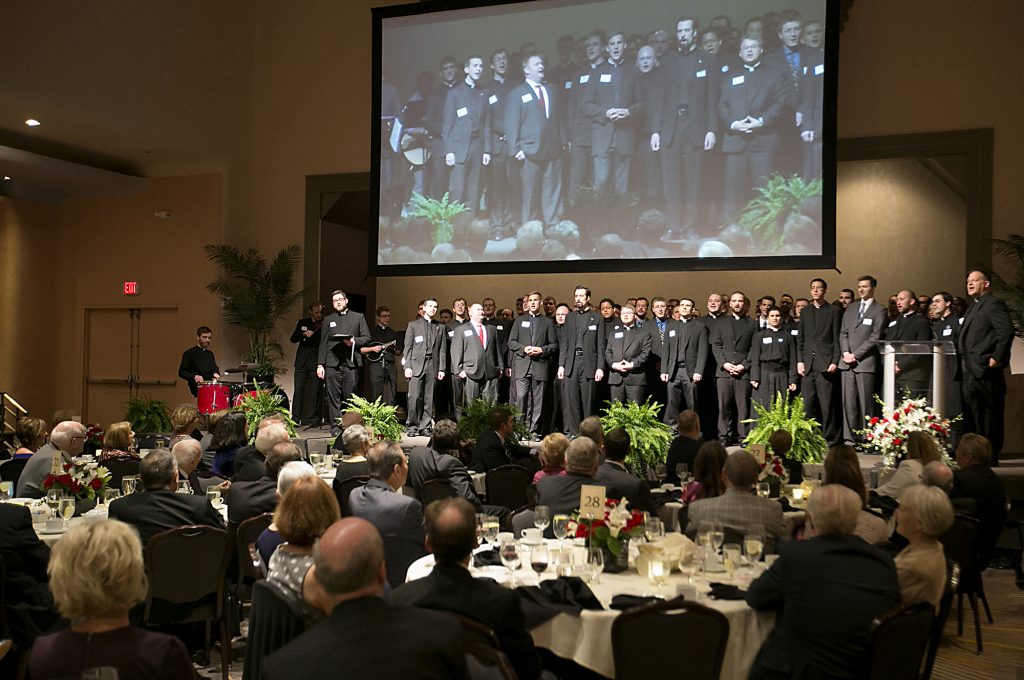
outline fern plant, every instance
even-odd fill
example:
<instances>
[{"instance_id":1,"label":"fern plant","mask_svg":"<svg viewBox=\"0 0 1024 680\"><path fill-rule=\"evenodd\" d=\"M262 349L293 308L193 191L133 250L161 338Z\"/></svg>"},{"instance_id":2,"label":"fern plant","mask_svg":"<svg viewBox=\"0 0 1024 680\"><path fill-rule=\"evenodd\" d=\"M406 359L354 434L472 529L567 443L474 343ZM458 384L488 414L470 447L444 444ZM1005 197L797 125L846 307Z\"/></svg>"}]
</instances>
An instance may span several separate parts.
<instances>
[{"instance_id":1,"label":"fern plant","mask_svg":"<svg viewBox=\"0 0 1024 680\"><path fill-rule=\"evenodd\" d=\"M288 410L281 405L282 397L274 391L262 388L253 380L253 390L243 396L241 403L237 408L245 414L247 423L247 432L250 443L254 443L260 422L266 417L272 414L279 414L283 417L290 436L294 437L296 433L296 423L291 417Z\"/></svg>"},{"instance_id":2,"label":"fern plant","mask_svg":"<svg viewBox=\"0 0 1024 680\"><path fill-rule=\"evenodd\" d=\"M992 273L992 291L1006 304L1016 337L1024 339L1024 235L1018 234L1011 234L1005 239L992 239L994 249L997 254L1009 260L1012 265L1011 273L1006 277Z\"/></svg>"},{"instance_id":3,"label":"fern plant","mask_svg":"<svg viewBox=\"0 0 1024 680\"><path fill-rule=\"evenodd\" d=\"M343 410L358 412L362 417L364 426L373 430L375 434L384 439L395 442L400 442L403 434L403 429L397 417L397 407L383 403L380 396L373 403L360 396L354 394L344 405ZM340 425L341 418L337 419Z\"/></svg>"},{"instance_id":4,"label":"fern plant","mask_svg":"<svg viewBox=\"0 0 1024 680\"><path fill-rule=\"evenodd\" d=\"M153 399L147 395L141 394L138 396L129 398L126 403L126 412L124 420L130 422L134 431L138 433L162 433L171 431L172 427L169 415L170 411L166 401Z\"/></svg>"},{"instance_id":5,"label":"fern plant","mask_svg":"<svg viewBox=\"0 0 1024 680\"><path fill-rule=\"evenodd\" d=\"M793 444L787 458L804 463L818 463L822 461L828 447L819 423L814 419L806 416L803 398L798 397L792 398L777 392L768 409L756 401L752 405L758 417L742 421L746 423L756 423L744 441L744 445L757 444L767 445L772 434L778 430L785 430L792 436Z\"/></svg>"},{"instance_id":6,"label":"fern plant","mask_svg":"<svg viewBox=\"0 0 1024 680\"><path fill-rule=\"evenodd\" d=\"M488 415L496 408L508 413L513 417L514 429L512 435L514 439L521 440L529 434L529 430L521 421L521 412L512 404L492 402L484 398L478 398L464 404L458 424L461 440L476 440L488 430Z\"/></svg>"},{"instance_id":7,"label":"fern plant","mask_svg":"<svg viewBox=\"0 0 1024 680\"><path fill-rule=\"evenodd\" d=\"M433 242L435 246L450 242L454 234L452 219L457 215L470 209L464 204L457 201L449 201L449 193L446 192L440 200L435 199L413 192L411 200L413 210L408 212L408 216L424 218L434 227Z\"/></svg>"},{"instance_id":8,"label":"fern plant","mask_svg":"<svg viewBox=\"0 0 1024 680\"><path fill-rule=\"evenodd\" d=\"M665 462L672 435L670 427L659 420L660 404L649 397L642 405L635 402L624 403L613 401L609 403L600 416L604 433L616 428L624 429L630 438L630 451L625 460L626 466L639 476L645 477L647 468L657 463Z\"/></svg>"},{"instance_id":9,"label":"fern plant","mask_svg":"<svg viewBox=\"0 0 1024 680\"><path fill-rule=\"evenodd\" d=\"M764 186L756 188L757 196L746 205L739 219L739 224L748 230L752 237L754 246L766 252L775 252L782 246L784 239L784 222L790 214L799 213L802 204L808 197L822 195L822 183L820 178L807 183L799 176L795 175L787 179L778 174L773 174Z\"/></svg>"}]
</instances>

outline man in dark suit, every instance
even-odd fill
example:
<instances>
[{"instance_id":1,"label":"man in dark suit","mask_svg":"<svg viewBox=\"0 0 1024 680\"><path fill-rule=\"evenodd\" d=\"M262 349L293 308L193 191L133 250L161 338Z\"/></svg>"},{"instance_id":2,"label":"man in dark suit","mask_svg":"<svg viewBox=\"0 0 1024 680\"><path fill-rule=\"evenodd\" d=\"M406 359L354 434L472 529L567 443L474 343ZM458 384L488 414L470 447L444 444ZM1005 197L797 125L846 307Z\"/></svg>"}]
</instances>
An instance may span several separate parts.
<instances>
[{"instance_id":1,"label":"man in dark suit","mask_svg":"<svg viewBox=\"0 0 1024 680\"><path fill-rule=\"evenodd\" d=\"M711 345L711 337L714 326L715 320L725 314L728 297L718 293L711 293L707 300L706 306L707 314L698 317L696 321L706 327L708 339L707 361L702 372L704 378L698 385L698 412L701 416L702 430L702 435L705 440L718 439L719 411L717 393L717 379L720 369L716 356ZM691 315L695 311L695 304L691 300L688 308L684 299L680 301L683 311Z\"/></svg>"},{"instance_id":2,"label":"man in dark suit","mask_svg":"<svg viewBox=\"0 0 1024 680\"><path fill-rule=\"evenodd\" d=\"M532 459L530 449L509 441L514 429L513 417L510 411L497 408L488 413L488 429L478 439L473 450L470 466L474 472L484 472L503 465L518 464L533 469L537 463Z\"/></svg>"},{"instance_id":3,"label":"man in dark suit","mask_svg":"<svg viewBox=\"0 0 1024 680\"><path fill-rule=\"evenodd\" d=\"M198 386L205 381L218 380L220 375L214 354L209 348L212 341L212 330L206 326L201 326L196 330L197 344L184 352L179 365L178 376L186 382L193 397L197 395Z\"/></svg>"},{"instance_id":4,"label":"man in dark suit","mask_svg":"<svg viewBox=\"0 0 1024 680\"><path fill-rule=\"evenodd\" d=\"M332 305L335 311L324 319L321 329L321 339L318 355L317 377L326 381L332 437L339 434L342 405L352 396L357 380L357 368L362 365L362 357L358 349L370 341L370 333L363 314L348 310L348 297L342 290L335 290L332 294Z\"/></svg>"},{"instance_id":5,"label":"man in dark suit","mask_svg":"<svg viewBox=\"0 0 1024 680\"><path fill-rule=\"evenodd\" d=\"M523 55L523 70L525 82L511 89L507 98L505 128L510 153L519 164L522 189L522 204L520 224L527 222L537 212L545 226L553 226L560 221L563 208L561 186L561 156L564 143L561 124L560 103L554 90L544 85L544 59L539 55Z\"/></svg>"},{"instance_id":6,"label":"man in dark suit","mask_svg":"<svg viewBox=\"0 0 1024 680\"><path fill-rule=\"evenodd\" d=\"M277 493L278 473L287 462L303 460L302 453L298 446L290 441L283 441L273 445L266 455L265 464L265 475L258 480L233 482L224 494L228 507L228 520L231 525L237 525L249 518L274 510L279 500Z\"/></svg>"},{"instance_id":7,"label":"man in dark suit","mask_svg":"<svg viewBox=\"0 0 1024 680\"><path fill-rule=\"evenodd\" d=\"M932 340L932 331L927 319L923 314L919 313L917 297L912 290L901 290L896 297L896 303L899 316L888 323L883 333L883 340L895 342L925 342ZM904 389L908 390L912 398L923 397L929 390L932 360L929 355L900 353L897 349L896 362L896 388L899 395Z\"/></svg>"},{"instance_id":8,"label":"man in dark suit","mask_svg":"<svg viewBox=\"0 0 1024 680\"><path fill-rule=\"evenodd\" d=\"M642 329L650 335L651 341L651 352L646 365L646 395L662 405L659 414L665 418L667 399L667 384L661 377L667 365L668 348L666 344L669 340L669 324L673 321L665 297L655 296L650 301L651 317L643 322ZM641 303L638 298L637 305ZM637 323L641 321L638 316Z\"/></svg>"},{"instance_id":9,"label":"man in dark suit","mask_svg":"<svg viewBox=\"0 0 1024 680\"><path fill-rule=\"evenodd\" d=\"M963 320L955 311L953 304L953 296L947 291L939 291L932 296L928 311L934 339L939 342L951 342L954 346ZM943 407L941 411L943 415L963 413L961 391L962 393L962 378L959 357L947 352L944 365L945 385ZM956 442L963 429L962 419L953 425L952 443Z\"/></svg>"},{"instance_id":10,"label":"man in dark suit","mask_svg":"<svg viewBox=\"0 0 1024 680\"><path fill-rule=\"evenodd\" d=\"M33 530L31 513L28 508L10 503L0 503L0 560L4 566L4 608L2 614L5 618L15 645L20 649L27 650L37 636L48 631L57 620L58 616L48 585L47 568L50 551ZM11 668L9 677L15 677L15 668ZM4 670L4 665L0 664L0 670Z\"/></svg>"},{"instance_id":11,"label":"man in dark suit","mask_svg":"<svg viewBox=\"0 0 1024 680\"><path fill-rule=\"evenodd\" d=\"M594 390L595 384L603 379L605 374L606 327L599 312L590 306L591 290L584 286L577 286L574 291L574 310L567 315L563 332L565 343L560 343L557 377L565 380L566 419L565 428L571 434L579 434L579 423L585 418L594 414L595 405Z\"/></svg>"},{"instance_id":12,"label":"man in dark suit","mask_svg":"<svg viewBox=\"0 0 1024 680\"><path fill-rule=\"evenodd\" d=\"M571 153L568 196L569 202L575 202L580 188L586 185L592 186L593 174L593 157L591 152L592 134L592 127L590 119L584 115L582 104L586 91L597 82L596 70L604 66L605 58L605 32L599 29L591 33L585 40L585 50L587 63L569 89L565 125L565 135Z\"/></svg>"},{"instance_id":13,"label":"man in dark suit","mask_svg":"<svg viewBox=\"0 0 1024 680\"><path fill-rule=\"evenodd\" d=\"M730 313L720 317L711 324L710 343L719 369L716 377L719 418L718 436L725 445L744 440L751 426L743 421L749 418L750 410L751 385L749 381L750 360L749 356L752 338L757 329L756 322L745 315L746 295L738 290L732 294L729 301Z\"/></svg>"},{"instance_id":14,"label":"man in dark suit","mask_svg":"<svg viewBox=\"0 0 1024 680\"><path fill-rule=\"evenodd\" d=\"M535 291L529 294L525 312L516 319L509 336L508 346L512 357L513 371L516 382L516 406L523 415L523 420L535 441L539 441L541 436L541 422L544 406L545 386L549 378L549 362L552 356L558 357L558 346L553 321L542 313L542 294Z\"/></svg>"},{"instance_id":15,"label":"man in dark suit","mask_svg":"<svg viewBox=\"0 0 1024 680\"><path fill-rule=\"evenodd\" d=\"M239 449L234 462L233 473L231 477L232 483L244 481L256 481L266 476L266 458L270 451L276 444L290 441L290 435L286 426L278 414L272 414L259 422L254 444L245 446Z\"/></svg>"},{"instance_id":16,"label":"man in dark suit","mask_svg":"<svg viewBox=\"0 0 1024 680\"><path fill-rule=\"evenodd\" d=\"M878 366L878 354L877 343L885 326L887 317L886 310L873 299L877 282L873 276L867 275L859 278L857 284L858 301L849 305L842 316L840 338L841 360L839 364L843 392L844 418L843 436L845 443L852 445L857 441L856 432L866 427L866 418L875 414L874 398Z\"/></svg>"},{"instance_id":17,"label":"man in dark suit","mask_svg":"<svg viewBox=\"0 0 1024 680\"><path fill-rule=\"evenodd\" d=\"M967 277L967 294L975 303L966 311L957 340L957 350L960 357L963 380L962 392L965 420L964 431L979 433L991 442L993 463L997 466L1004 439L1003 426L1006 386L1003 370L1009 361L1011 344L1013 340L1013 328L1005 303L991 295L989 274L980 270L972 270Z\"/></svg>"},{"instance_id":18,"label":"man in dark suit","mask_svg":"<svg viewBox=\"0 0 1024 680\"><path fill-rule=\"evenodd\" d=\"M853 535L863 502L855 492L838 485L825 485L816 490L807 505L808 525L814 529L814 537L807 540L785 542L780 547L778 560L748 588L746 603L758 611L777 611L776 625L757 656L749 677L753 679L806 677L855 678L864 676L867 638L872 619L900 604L900 590L893 558Z\"/></svg>"},{"instance_id":19,"label":"man in dark suit","mask_svg":"<svg viewBox=\"0 0 1024 680\"><path fill-rule=\"evenodd\" d=\"M481 397L493 402L498 402L498 379L505 368L504 355L499 352L496 327L484 323L482 305L474 302L469 307L469 320L453 329L451 345L452 373L464 386L464 398L467 403ZM461 404L456 404L457 412L461 410Z\"/></svg>"},{"instance_id":20,"label":"man in dark suit","mask_svg":"<svg viewBox=\"0 0 1024 680\"><path fill-rule=\"evenodd\" d=\"M666 462L667 474L664 482L679 485L681 481L676 471L677 464L686 464L692 475L697 454L704 442L701 437L701 424L697 413L692 410L683 410L678 417L678 436L671 442L668 452Z\"/></svg>"},{"instance_id":21,"label":"man in dark suit","mask_svg":"<svg viewBox=\"0 0 1024 680\"><path fill-rule=\"evenodd\" d=\"M123 521L136 527L144 546L153 535L181 526L190 525L206 525L223 529L225 524L221 516L204 496L176 493L178 474L177 461L167 449L156 449L143 458L139 466L140 481L145 492L131 494L113 501L109 508L109 518Z\"/></svg>"},{"instance_id":22,"label":"man in dark suit","mask_svg":"<svg viewBox=\"0 0 1024 680\"><path fill-rule=\"evenodd\" d=\"M404 582L407 569L412 562L425 554L424 543L423 513L421 504L416 500L397 492L407 481L409 469L405 454L397 443L383 441L372 446L366 456L370 466L371 479L365 486L354 489L350 494L348 501L353 516L365 519L375 526L383 538L385 546L388 582L394 587Z\"/></svg>"},{"instance_id":23,"label":"man in dark suit","mask_svg":"<svg viewBox=\"0 0 1024 680\"><path fill-rule=\"evenodd\" d=\"M443 146L445 153L445 164L450 168L449 183L449 200L463 202L474 216L479 211L481 192L480 180L482 167L490 163L490 137L487 133L487 117L489 110L486 104L486 92L479 82L483 71L483 58L475 54L465 61L464 71L466 75L464 81L451 88L445 102L443 117Z\"/></svg>"},{"instance_id":24,"label":"man in dark suit","mask_svg":"<svg viewBox=\"0 0 1024 680\"><path fill-rule=\"evenodd\" d=\"M424 180L424 192L426 196L440 200L449 187L449 168L445 163L445 155L443 133L445 104L448 96L457 83L458 77L457 59L451 55L445 55L440 61L439 66L442 79L440 84L429 92L423 117L423 125L430 138L430 152Z\"/></svg>"},{"instance_id":25,"label":"man in dark suit","mask_svg":"<svg viewBox=\"0 0 1024 680\"><path fill-rule=\"evenodd\" d=\"M803 161L803 177L806 183L822 177L822 149L825 67L823 50L806 46L802 50L799 106L800 122L799 126Z\"/></svg>"},{"instance_id":26,"label":"man in dark suit","mask_svg":"<svg viewBox=\"0 0 1024 680\"><path fill-rule=\"evenodd\" d=\"M810 282L811 303L802 311L798 325L797 348L798 359L797 372L802 378L802 391L807 413L821 424L825 438L832 445L840 439L840 431L836 415L834 387L837 381L840 356L841 311L826 300L827 284L823 279L817 278Z\"/></svg>"},{"instance_id":27,"label":"man in dark suit","mask_svg":"<svg viewBox=\"0 0 1024 680\"><path fill-rule=\"evenodd\" d=\"M513 212L518 217L519 208L518 197L518 173L513 165L504 126L507 97L512 85L508 79L508 51L500 47L492 53L490 64L492 79L485 94L487 109L487 133L490 138L490 163L485 170L487 204L489 208L492 237L498 239L504 237L506 231L512 224Z\"/></svg>"},{"instance_id":28,"label":"man in dark suit","mask_svg":"<svg viewBox=\"0 0 1024 680\"><path fill-rule=\"evenodd\" d=\"M436 680L469 678L463 655L463 631L457 620L446 614L388 604L382 597L386 579L384 542L373 525L359 518L343 518L327 529L314 548L314 564L307 573L309 600L327 614L327 618L266 658L261 673L269 680L342 676L354 678L378 677L387 678L411 677Z\"/></svg>"},{"instance_id":29,"label":"man in dark suit","mask_svg":"<svg viewBox=\"0 0 1024 680\"><path fill-rule=\"evenodd\" d=\"M689 409L694 411L698 409L698 387L702 380L709 352L709 342L707 325L685 316L678 320L668 321L664 342L666 350L660 378L667 384L667 405L664 416L664 423L674 426L681 409Z\"/></svg>"},{"instance_id":30,"label":"man in dark suit","mask_svg":"<svg viewBox=\"0 0 1024 680\"><path fill-rule=\"evenodd\" d=\"M655 509L650 490L646 482L629 471L624 464L631 447L629 436L622 428L616 428L604 433L605 461L599 466L595 474L595 479L607 486L607 496L617 499L628 498L630 510L653 513Z\"/></svg>"},{"instance_id":31,"label":"man in dark suit","mask_svg":"<svg viewBox=\"0 0 1024 680\"><path fill-rule=\"evenodd\" d=\"M993 551L1005 525L1007 510L1005 489L1002 482L990 467L992 459L992 448L990 442L979 434L967 433L961 439L956 450L956 461L959 468L953 474L953 487L950 493L950 498L957 512L963 512L979 519L978 548L984 562L991 559Z\"/></svg>"},{"instance_id":32,"label":"man in dark suit","mask_svg":"<svg viewBox=\"0 0 1024 680\"><path fill-rule=\"evenodd\" d=\"M310 425L321 421L321 383L315 379L323 318L323 304L315 301L308 307L308 316L299 320L290 338L290 342L297 345L294 363L294 387L291 405L293 418L298 424Z\"/></svg>"},{"instance_id":33,"label":"man in dark suit","mask_svg":"<svg viewBox=\"0 0 1024 680\"><path fill-rule=\"evenodd\" d=\"M407 432L410 436L429 435L431 422L433 418L434 392L436 383L444 380L445 374L448 370L445 340L446 328L431 319L437 311L437 301L433 298L427 298L422 303L422 315L408 324L404 339L405 355L403 362L405 374L408 381L408 401Z\"/></svg>"},{"instance_id":34,"label":"man in dark suit","mask_svg":"<svg viewBox=\"0 0 1024 680\"><path fill-rule=\"evenodd\" d=\"M393 591L389 599L391 604L452 612L480 622L494 630L502 649L520 679L527 680L540 677L541 663L528 630L519 597L516 593L486 578L475 579L468 569L477 541L474 507L463 498L450 498L435 502L426 508L427 547L434 554L435 564L430 574L424 578L408 582Z\"/></svg>"},{"instance_id":35,"label":"man in dark suit","mask_svg":"<svg viewBox=\"0 0 1024 680\"><path fill-rule=\"evenodd\" d=\"M571 514L579 509L581 486L586 485L606 486L595 478L600 460L600 452L594 440L582 435L571 441L566 451L566 476L546 476L537 483L538 504L548 506L552 515L561 514Z\"/></svg>"},{"instance_id":36,"label":"man in dark suit","mask_svg":"<svg viewBox=\"0 0 1024 680\"><path fill-rule=\"evenodd\" d=\"M635 325L635 311L632 305L622 305L620 312L620 323L613 326L608 337L605 356L609 371L608 380L612 399L625 403L627 401L642 402L646 383L646 365L650 357L652 343L650 334Z\"/></svg>"},{"instance_id":37,"label":"man in dark suit","mask_svg":"<svg viewBox=\"0 0 1024 680\"><path fill-rule=\"evenodd\" d=\"M778 158L786 176L801 169L803 162L800 132L802 123L801 98L801 87L804 83L803 70L806 65L805 59L811 57L811 53L816 52L813 48L805 48L800 42L802 23L799 13L792 9L786 9L779 14L777 35L779 46L765 53L764 58L765 64L787 75L789 85L779 119L779 138L780 148Z\"/></svg>"}]
</instances>

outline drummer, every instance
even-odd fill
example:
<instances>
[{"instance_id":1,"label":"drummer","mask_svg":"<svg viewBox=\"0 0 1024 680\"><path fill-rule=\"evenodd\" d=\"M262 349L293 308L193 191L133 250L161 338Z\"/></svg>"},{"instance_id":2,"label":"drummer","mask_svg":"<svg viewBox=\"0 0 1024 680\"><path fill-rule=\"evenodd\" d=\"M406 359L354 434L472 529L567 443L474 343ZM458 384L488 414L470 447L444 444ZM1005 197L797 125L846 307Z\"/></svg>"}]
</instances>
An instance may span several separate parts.
<instances>
[{"instance_id":1,"label":"drummer","mask_svg":"<svg viewBox=\"0 0 1024 680\"><path fill-rule=\"evenodd\" d=\"M192 395L197 396L197 387L205 381L220 379L219 369L213 353L209 348L212 338L212 330L205 326L200 326L197 330L197 340L196 345L186 350L182 356L178 371L179 377L186 381Z\"/></svg>"}]
</instances>

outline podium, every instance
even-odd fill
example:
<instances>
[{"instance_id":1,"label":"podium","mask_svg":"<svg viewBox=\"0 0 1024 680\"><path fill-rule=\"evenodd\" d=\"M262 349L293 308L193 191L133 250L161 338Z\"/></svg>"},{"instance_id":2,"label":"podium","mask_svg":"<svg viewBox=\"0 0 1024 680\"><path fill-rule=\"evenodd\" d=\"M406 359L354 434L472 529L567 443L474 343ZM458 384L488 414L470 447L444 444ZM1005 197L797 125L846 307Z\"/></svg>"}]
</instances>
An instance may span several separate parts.
<instances>
[{"instance_id":1,"label":"podium","mask_svg":"<svg viewBox=\"0 0 1024 680\"><path fill-rule=\"evenodd\" d=\"M931 341L883 341L877 343L882 360L883 376L881 398L886 409L893 410L906 389L912 398L923 398L944 417L951 418L959 414L959 385L956 379L958 360L954 344L949 340Z\"/></svg>"}]
</instances>

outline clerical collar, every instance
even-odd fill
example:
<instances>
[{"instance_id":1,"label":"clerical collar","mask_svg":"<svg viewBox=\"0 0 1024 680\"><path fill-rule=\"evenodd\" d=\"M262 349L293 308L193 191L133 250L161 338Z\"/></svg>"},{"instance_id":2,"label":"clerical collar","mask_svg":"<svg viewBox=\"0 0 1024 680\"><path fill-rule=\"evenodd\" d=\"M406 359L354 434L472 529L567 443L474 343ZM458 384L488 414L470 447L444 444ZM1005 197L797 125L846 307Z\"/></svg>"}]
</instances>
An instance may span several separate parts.
<instances>
[{"instance_id":1,"label":"clerical collar","mask_svg":"<svg viewBox=\"0 0 1024 680\"><path fill-rule=\"evenodd\" d=\"M615 68L619 67L624 63L624 59L621 59L617 62L613 61L609 59L607 63L611 66Z\"/></svg>"},{"instance_id":2,"label":"clerical collar","mask_svg":"<svg viewBox=\"0 0 1024 680\"><path fill-rule=\"evenodd\" d=\"M453 87L457 84L457 81L452 80L454 81L450 82L443 82L443 85L449 89Z\"/></svg>"},{"instance_id":3,"label":"clerical collar","mask_svg":"<svg viewBox=\"0 0 1024 680\"><path fill-rule=\"evenodd\" d=\"M378 328L382 330L384 330L388 329L388 326L378 324Z\"/></svg>"},{"instance_id":4,"label":"clerical collar","mask_svg":"<svg viewBox=\"0 0 1024 680\"><path fill-rule=\"evenodd\" d=\"M467 76L465 80L465 84L472 89L476 88L475 87L475 82L471 77Z\"/></svg>"},{"instance_id":5,"label":"clerical collar","mask_svg":"<svg viewBox=\"0 0 1024 680\"><path fill-rule=\"evenodd\" d=\"M591 307L587 307L582 309L576 310L578 313L583 314L588 312L591 311Z\"/></svg>"},{"instance_id":6,"label":"clerical collar","mask_svg":"<svg viewBox=\"0 0 1024 680\"><path fill-rule=\"evenodd\" d=\"M753 65L744 63L743 66L745 68L750 72L754 72L760 65L761 61L759 61L752 64Z\"/></svg>"},{"instance_id":7,"label":"clerical collar","mask_svg":"<svg viewBox=\"0 0 1024 680\"><path fill-rule=\"evenodd\" d=\"M590 69L594 69L598 67L603 64L605 60L603 58L599 58L599 59L590 63Z\"/></svg>"},{"instance_id":8,"label":"clerical collar","mask_svg":"<svg viewBox=\"0 0 1024 680\"><path fill-rule=\"evenodd\" d=\"M739 320L744 317L742 317L739 315L735 313L733 313L732 316L735 320Z\"/></svg>"},{"instance_id":9,"label":"clerical collar","mask_svg":"<svg viewBox=\"0 0 1024 680\"><path fill-rule=\"evenodd\" d=\"M500 75L494 72L493 76L493 80L498 83L502 84L505 82L505 78Z\"/></svg>"},{"instance_id":10,"label":"clerical collar","mask_svg":"<svg viewBox=\"0 0 1024 680\"><path fill-rule=\"evenodd\" d=\"M901 315L904 319L916 313L912 308L911 310Z\"/></svg>"},{"instance_id":11,"label":"clerical collar","mask_svg":"<svg viewBox=\"0 0 1024 680\"><path fill-rule=\"evenodd\" d=\"M688 47L683 45L679 45L678 50L680 53L686 55L692 53L696 48L696 43L691 43Z\"/></svg>"},{"instance_id":12,"label":"clerical collar","mask_svg":"<svg viewBox=\"0 0 1024 680\"><path fill-rule=\"evenodd\" d=\"M766 324L765 329L770 330L774 332L777 332L781 330L781 326L775 326L767 325Z\"/></svg>"},{"instance_id":13,"label":"clerical collar","mask_svg":"<svg viewBox=\"0 0 1024 680\"><path fill-rule=\"evenodd\" d=\"M630 325L625 325L622 327L626 330L632 330L634 326L632 324Z\"/></svg>"}]
</instances>

